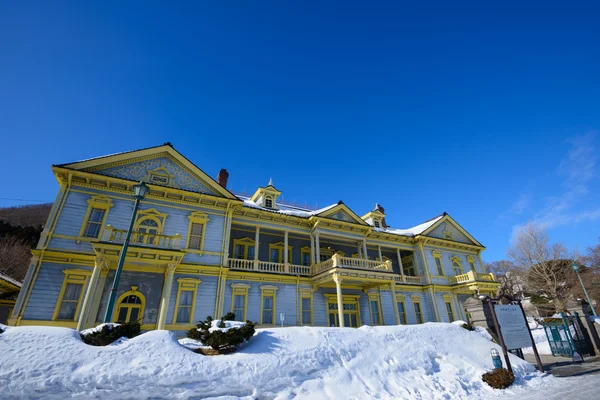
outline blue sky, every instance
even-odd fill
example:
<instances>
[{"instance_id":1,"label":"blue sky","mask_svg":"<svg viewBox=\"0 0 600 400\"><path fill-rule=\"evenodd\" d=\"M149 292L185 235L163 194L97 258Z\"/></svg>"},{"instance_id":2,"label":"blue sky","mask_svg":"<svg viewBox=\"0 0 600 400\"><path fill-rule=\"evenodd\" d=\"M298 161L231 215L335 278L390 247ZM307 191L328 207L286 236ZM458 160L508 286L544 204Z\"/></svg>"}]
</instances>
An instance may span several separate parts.
<instances>
[{"instance_id":1,"label":"blue sky","mask_svg":"<svg viewBox=\"0 0 600 400\"><path fill-rule=\"evenodd\" d=\"M155 2L3 2L0 6L0 126L4 172L0 187L0 207L53 200L58 187L49 165L169 142L213 177L222 166L230 171L230 188L250 192L272 179L286 199L322 206L342 199L361 216L379 203L385 206L389 225L409 228L446 210L487 247L484 260L502 259L516 227L532 220L546 224L551 238L582 250L600 237L600 187L598 156L600 144L600 72L598 6L592 2L510 4L395 2L194 2L168 7Z\"/></svg>"}]
</instances>

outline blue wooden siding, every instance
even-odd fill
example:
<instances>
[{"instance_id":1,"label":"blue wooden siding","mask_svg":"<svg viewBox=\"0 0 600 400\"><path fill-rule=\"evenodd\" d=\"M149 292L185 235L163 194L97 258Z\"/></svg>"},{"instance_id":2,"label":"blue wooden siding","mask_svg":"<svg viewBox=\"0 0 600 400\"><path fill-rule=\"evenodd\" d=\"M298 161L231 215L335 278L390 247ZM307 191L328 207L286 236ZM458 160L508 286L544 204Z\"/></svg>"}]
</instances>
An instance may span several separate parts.
<instances>
[{"instance_id":1,"label":"blue wooden siding","mask_svg":"<svg viewBox=\"0 0 600 400\"><path fill-rule=\"evenodd\" d=\"M91 271L91 268L82 266L66 265L43 262L38 274L28 302L24 311L23 319L42 320L51 320L65 276L62 270L69 269L82 269ZM87 284L84 290L87 290Z\"/></svg>"},{"instance_id":2,"label":"blue wooden siding","mask_svg":"<svg viewBox=\"0 0 600 400\"><path fill-rule=\"evenodd\" d=\"M184 278L190 278L202 280L198 286L197 295L195 301L195 306L193 320L192 318L193 323L206 319L207 316L212 316L216 319L221 316L214 316L214 311L217 295L218 277L214 276L195 275L175 274L173 281L170 297L166 323L171 325L173 322L176 305L176 298L179 284L177 279Z\"/></svg>"}]
</instances>

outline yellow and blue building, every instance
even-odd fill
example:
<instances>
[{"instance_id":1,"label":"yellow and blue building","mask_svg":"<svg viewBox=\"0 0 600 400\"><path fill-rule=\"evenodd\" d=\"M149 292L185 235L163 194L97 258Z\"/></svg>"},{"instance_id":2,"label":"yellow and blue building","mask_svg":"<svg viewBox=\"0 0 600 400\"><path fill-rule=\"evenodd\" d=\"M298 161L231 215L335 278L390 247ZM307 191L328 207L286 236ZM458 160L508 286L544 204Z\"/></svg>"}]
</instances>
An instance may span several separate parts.
<instances>
[{"instance_id":1,"label":"yellow and blue building","mask_svg":"<svg viewBox=\"0 0 600 400\"><path fill-rule=\"evenodd\" d=\"M250 196L236 196L227 189L227 172L223 169L215 181L167 143L161 146L52 166L60 188L9 321L12 325L40 325L63 326L81 329L100 323L103 319L119 255L133 208L133 185L143 180L151 187L138 212L119 285L113 321L141 320L143 329L186 330L208 315L217 316L233 311L238 319L256 321L261 326L346 326L403 324L466 319L463 303L475 292L493 295L499 286L493 275L485 272L481 258L484 247L446 213L409 229L394 229L386 224L384 209L379 206L361 216L341 202L316 210L283 204L279 199L281 192L270 182Z\"/></svg>"}]
</instances>

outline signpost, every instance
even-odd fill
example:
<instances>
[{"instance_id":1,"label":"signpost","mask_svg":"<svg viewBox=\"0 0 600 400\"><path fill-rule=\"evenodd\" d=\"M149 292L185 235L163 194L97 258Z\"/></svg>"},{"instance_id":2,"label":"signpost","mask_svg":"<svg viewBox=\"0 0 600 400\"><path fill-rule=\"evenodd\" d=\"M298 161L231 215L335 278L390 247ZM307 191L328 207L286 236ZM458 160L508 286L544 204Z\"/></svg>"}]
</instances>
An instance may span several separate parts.
<instances>
[{"instance_id":1,"label":"signpost","mask_svg":"<svg viewBox=\"0 0 600 400\"><path fill-rule=\"evenodd\" d=\"M501 304L500 299L493 299L488 297L486 300L490 307L490 309L500 344L502 348L507 367L512 373L512 368L508 354L508 350L519 349L532 346L539 370L544 373L543 365L539 356L536 346L529 328L523 308L520 301L512 301L510 298L508 304Z\"/></svg>"},{"instance_id":2,"label":"signpost","mask_svg":"<svg viewBox=\"0 0 600 400\"><path fill-rule=\"evenodd\" d=\"M285 317L284 313L280 313L280 315L281 327L283 328L284 321Z\"/></svg>"}]
</instances>

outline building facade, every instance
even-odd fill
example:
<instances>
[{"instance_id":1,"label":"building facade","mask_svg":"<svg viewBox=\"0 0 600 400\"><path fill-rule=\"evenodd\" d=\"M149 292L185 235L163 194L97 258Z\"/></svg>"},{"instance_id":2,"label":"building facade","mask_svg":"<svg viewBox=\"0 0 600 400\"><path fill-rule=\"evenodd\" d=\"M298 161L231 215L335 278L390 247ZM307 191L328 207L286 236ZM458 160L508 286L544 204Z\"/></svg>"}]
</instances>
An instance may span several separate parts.
<instances>
[{"instance_id":1,"label":"building facade","mask_svg":"<svg viewBox=\"0 0 600 400\"><path fill-rule=\"evenodd\" d=\"M137 215L118 288L113 321L141 320L143 329L166 329L183 332L208 315L218 317L232 310L238 319L255 321L261 326L346 326L404 324L465 319L463 304L475 291L492 295L499 286L493 275L485 273L480 254L485 248L446 213L410 229L394 229L386 224L384 208L378 206L361 217L341 202L316 210L285 205L278 199L281 194L271 182L248 197L235 195L226 189L228 174L223 169L215 181L168 144L162 146L53 166L60 188L9 321L11 325L52 325L84 329L103 321L117 262L133 209L132 187L143 180L151 187Z\"/></svg>"}]
</instances>

